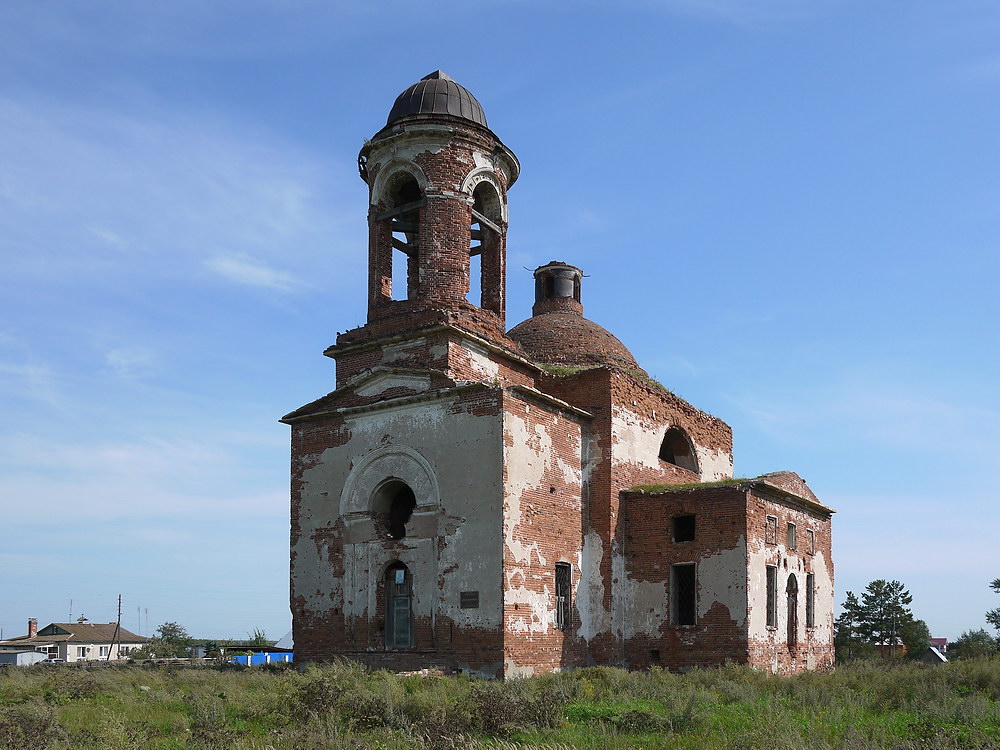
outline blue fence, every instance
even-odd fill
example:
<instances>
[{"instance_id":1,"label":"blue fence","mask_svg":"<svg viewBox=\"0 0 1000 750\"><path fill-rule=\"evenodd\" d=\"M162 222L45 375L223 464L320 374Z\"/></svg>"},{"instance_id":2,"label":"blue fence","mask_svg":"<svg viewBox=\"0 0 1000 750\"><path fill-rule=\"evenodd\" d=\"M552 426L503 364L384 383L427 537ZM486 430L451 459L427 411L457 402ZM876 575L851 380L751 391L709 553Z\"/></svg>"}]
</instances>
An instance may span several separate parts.
<instances>
[{"instance_id":1,"label":"blue fence","mask_svg":"<svg viewBox=\"0 0 1000 750\"><path fill-rule=\"evenodd\" d=\"M293 653L272 653L266 652L264 653L254 653L250 655L236 655L229 658L232 662L246 666L253 666L274 663L294 662L294 657Z\"/></svg>"}]
</instances>

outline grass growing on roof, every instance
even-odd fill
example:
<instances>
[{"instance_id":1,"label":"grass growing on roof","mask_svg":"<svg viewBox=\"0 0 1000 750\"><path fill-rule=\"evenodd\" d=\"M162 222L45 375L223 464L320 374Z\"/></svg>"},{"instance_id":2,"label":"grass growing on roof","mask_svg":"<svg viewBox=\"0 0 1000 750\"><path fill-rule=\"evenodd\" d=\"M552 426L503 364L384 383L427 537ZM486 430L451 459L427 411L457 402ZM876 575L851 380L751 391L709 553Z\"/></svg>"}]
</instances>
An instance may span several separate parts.
<instances>
[{"instance_id":1,"label":"grass growing on roof","mask_svg":"<svg viewBox=\"0 0 1000 750\"><path fill-rule=\"evenodd\" d=\"M675 484L666 484L638 485L624 491L635 492L656 493L665 491L695 489L722 486L742 484L746 482L753 481L749 478L741 477L705 482L699 482Z\"/></svg>"}]
</instances>

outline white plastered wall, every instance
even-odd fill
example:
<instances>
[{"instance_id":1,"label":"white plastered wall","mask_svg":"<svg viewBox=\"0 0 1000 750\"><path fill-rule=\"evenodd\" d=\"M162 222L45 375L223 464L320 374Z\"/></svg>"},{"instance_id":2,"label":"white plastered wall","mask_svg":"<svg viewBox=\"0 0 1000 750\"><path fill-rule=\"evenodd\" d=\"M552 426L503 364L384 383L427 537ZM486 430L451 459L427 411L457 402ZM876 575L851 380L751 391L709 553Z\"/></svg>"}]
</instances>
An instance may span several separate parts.
<instances>
[{"instance_id":1,"label":"white plastered wall","mask_svg":"<svg viewBox=\"0 0 1000 750\"><path fill-rule=\"evenodd\" d=\"M387 565L397 558L409 567L414 581L413 615L435 618L443 613L460 625L499 629L501 617L500 584L500 548L501 458L499 414L478 416L452 409L457 397L452 395L442 399L364 413L346 419L351 436L347 444L326 450L313 467L304 472L300 517L301 533L293 549L295 560L292 581L293 595L303 597L312 615L320 617L342 607L348 618L369 618L374 612L376 586ZM386 550L384 541L374 538L374 526L365 508L374 486L390 477L405 480L414 491L417 505L398 553ZM479 609L460 609L460 591L480 591ZM337 545L343 545L344 578L335 576L329 560ZM346 524L341 538L328 533L341 516Z\"/></svg>"}]
</instances>

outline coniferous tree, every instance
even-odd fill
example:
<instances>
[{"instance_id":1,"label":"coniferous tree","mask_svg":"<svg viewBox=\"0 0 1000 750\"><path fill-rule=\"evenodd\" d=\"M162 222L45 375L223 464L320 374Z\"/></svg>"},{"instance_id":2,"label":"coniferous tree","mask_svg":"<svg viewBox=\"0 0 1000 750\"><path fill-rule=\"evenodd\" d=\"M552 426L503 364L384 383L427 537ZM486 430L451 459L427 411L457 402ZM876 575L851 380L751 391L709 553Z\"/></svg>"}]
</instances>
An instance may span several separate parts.
<instances>
[{"instance_id":1,"label":"coniferous tree","mask_svg":"<svg viewBox=\"0 0 1000 750\"><path fill-rule=\"evenodd\" d=\"M868 655L871 650L861 638L859 630L862 618L862 606L854 593L848 590L840 613L835 622L835 644L838 661L848 661L859 657Z\"/></svg>"},{"instance_id":2,"label":"coniferous tree","mask_svg":"<svg viewBox=\"0 0 1000 750\"><path fill-rule=\"evenodd\" d=\"M1000 606L987 612L985 617L987 622L1000 632ZM1000 578L993 581L990 585L993 590L997 593L1000 593Z\"/></svg>"},{"instance_id":3,"label":"coniferous tree","mask_svg":"<svg viewBox=\"0 0 1000 750\"><path fill-rule=\"evenodd\" d=\"M879 579L869 583L862 595L861 604L862 608L859 626L859 635L870 643L889 646L889 655L893 655L903 627L914 618L908 606L912 601L912 597L901 582Z\"/></svg>"}]
</instances>

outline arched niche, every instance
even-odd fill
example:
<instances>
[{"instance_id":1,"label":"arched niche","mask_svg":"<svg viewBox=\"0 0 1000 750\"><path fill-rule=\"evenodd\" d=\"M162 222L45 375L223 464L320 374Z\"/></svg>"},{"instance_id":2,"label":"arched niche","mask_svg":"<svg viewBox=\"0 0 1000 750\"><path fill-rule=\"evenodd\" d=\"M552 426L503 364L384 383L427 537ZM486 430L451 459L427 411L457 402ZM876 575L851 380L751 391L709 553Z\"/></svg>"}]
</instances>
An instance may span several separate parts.
<instances>
[{"instance_id":1,"label":"arched niche","mask_svg":"<svg viewBox=\"0 0 1000 750\"><path fill-rule=\"evenodd\" d=\"M671 427L666 432L661 443L659 459L666 462L695 473L699 472L697 457L692 442L684 430L678 427Z\"/></svg>"}]
</instances>

